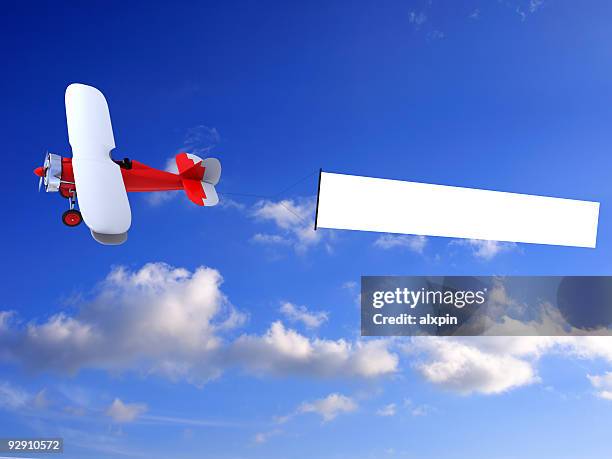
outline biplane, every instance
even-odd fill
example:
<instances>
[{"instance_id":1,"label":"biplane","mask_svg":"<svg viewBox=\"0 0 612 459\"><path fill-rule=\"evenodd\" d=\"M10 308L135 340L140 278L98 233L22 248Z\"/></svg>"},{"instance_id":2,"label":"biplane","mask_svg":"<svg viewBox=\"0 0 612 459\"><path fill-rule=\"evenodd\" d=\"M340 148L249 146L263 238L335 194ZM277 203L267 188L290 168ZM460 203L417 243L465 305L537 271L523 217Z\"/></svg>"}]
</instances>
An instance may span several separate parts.
<instances>
[{"instance_id":1,"label":"biplane","mask_svg":"<svg viewBox=\"0 0 612 459\"><path fill-rule=\"evenodd\" d=\"M219 201L215 186L219 181L221 173L221 163L215 158L203 159L195 155L183 152L176 155L177 173L156 169L129 158L118 160L112 158L111 151L115 148L115 144L108 105L104 95L96 88L81 84L72 84L66 89L65 102L69 141L72 151L72 158L47 153L43 166L35 168L34 172L39 178L39 190L44 183L45 192L57 192L69 201L69 209L63 213L62 220L65 225L76 228L83 220L97 242L107 245L118 245L126 241L131 222L131 211L127 192L161 192L173 190L183 190L192 202L200 206L215 206Z\"/></svg>"}]
</instances>

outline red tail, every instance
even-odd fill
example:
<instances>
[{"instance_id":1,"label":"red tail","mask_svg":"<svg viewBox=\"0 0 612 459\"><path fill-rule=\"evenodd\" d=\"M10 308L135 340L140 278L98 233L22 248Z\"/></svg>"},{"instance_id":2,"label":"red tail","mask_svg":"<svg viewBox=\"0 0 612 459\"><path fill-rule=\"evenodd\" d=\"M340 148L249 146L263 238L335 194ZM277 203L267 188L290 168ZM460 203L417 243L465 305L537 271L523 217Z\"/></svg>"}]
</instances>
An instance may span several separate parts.
<instances>
[{"instance_id":1,"label":"red tail","mask_svg":"<svg viewBox=\"0 0 612 459\"><path fill-rule=\"evenodd\" d=\"M201 181L204 175L205 169L202 162L202 159L194 155L189 155L186 153L178 153L175 159L177 166L179 175L184 179L188 179Z\"/></svg>"},{"instance_id":2,"label":"red tail","mask_svg":"<svg viewBox=\"0 0 612 459\"><path fill-rule=\"evenodd\" d=\"M183 187L189 199L197 205L202 206L215 206L218 202L218 197L214 186L217 182L220 175L220 165L217 160L211 158L204 160L195 155L184 153L179 153L175 159L177 166L179 175L182 179ZM207 172L206 164L208 161L213 166L211 171ZM216 180L210 180L212 174Z\"/></svg>"}]
</instances>

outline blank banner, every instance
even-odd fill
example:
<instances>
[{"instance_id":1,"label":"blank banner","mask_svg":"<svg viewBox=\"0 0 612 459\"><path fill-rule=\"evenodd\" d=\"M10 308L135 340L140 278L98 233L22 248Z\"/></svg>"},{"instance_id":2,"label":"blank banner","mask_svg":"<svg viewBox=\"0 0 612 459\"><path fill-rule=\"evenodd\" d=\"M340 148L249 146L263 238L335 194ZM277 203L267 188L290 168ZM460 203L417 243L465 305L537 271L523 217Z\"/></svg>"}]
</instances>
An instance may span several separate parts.
<instances>
[{"instance_id":1,"label":"blank banner","mask_svg":"<svg viewBox=\"0 0 612 459\"><path fill-rule=\"evenodd\" d=\"M325 228L448 237L595 248L596 243L599 209L599 203L567 199L401 181L322 172L320 178L316 227Z\"/></svg>"}]
</instances>

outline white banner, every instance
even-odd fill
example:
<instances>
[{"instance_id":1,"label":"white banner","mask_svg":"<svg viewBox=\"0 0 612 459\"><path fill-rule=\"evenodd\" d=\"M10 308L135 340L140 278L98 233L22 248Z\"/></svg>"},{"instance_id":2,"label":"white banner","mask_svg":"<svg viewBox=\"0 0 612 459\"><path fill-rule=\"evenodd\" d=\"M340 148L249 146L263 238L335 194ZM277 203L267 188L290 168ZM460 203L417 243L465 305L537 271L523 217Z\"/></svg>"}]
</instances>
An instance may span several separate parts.
<instances>
[{"instance_id":1,"label":"white banner","mask_svg":"<svg viewBox=\"0 0 612 459\"><path fill-rule=\"evenodd\" d=\"M567 199L410 182L322 172L320 178L316 227L324 228L354 230L473 239L532 243L595 248L596 243L599 209L599 203Z\"/></svg>"}]
</instances>

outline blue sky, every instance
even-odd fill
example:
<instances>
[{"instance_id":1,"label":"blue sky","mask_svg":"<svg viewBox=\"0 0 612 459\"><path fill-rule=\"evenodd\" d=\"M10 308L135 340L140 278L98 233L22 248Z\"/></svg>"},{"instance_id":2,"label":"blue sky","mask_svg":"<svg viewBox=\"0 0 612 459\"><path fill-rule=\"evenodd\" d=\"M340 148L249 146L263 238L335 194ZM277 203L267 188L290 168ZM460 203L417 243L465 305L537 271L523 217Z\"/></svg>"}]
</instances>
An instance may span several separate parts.
<instances>
[{"instance_id":1,"label":"blue sky","mask_svg":"<svg viewBox=\"0 0 612 459\"><path fill-rule=\"evenodd\" d=\"M2 6L0 47L4 63L0 81L4 163L2 297L0 319L0 436L63 435L67 458L149 457L204 458L415 458L610 457L609 430L612 415L612 343L605 338L576 340L525 338L463 340L360 339L356 289L361 275L610 274L612 254L610 192L612 101L612 8L608 2L535 1L433 1L369 2L188 2L157 4L152 2L34 3ZM310 230L318 167L329 171L599 201L601 208L597 249L461 242L442 238L387 237L374 234ZM131 194L133 222L127 245L107 248L94 243L85 227L66 229L59 219L67 204L58 195L38 193L33 168L42 164L45 150L69 155L63 100L65 87L75 81L100 87L109 102L119 157L128 156L159 168L182 149L220 158L224 169L219 188L223 206L199 209L179 193L163 199Z\"/></svg>"}]
</instances>

